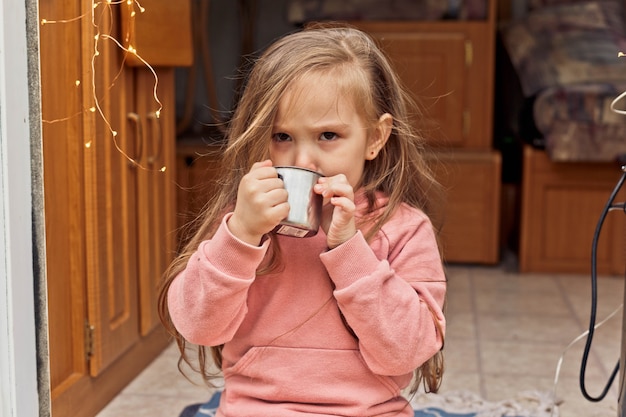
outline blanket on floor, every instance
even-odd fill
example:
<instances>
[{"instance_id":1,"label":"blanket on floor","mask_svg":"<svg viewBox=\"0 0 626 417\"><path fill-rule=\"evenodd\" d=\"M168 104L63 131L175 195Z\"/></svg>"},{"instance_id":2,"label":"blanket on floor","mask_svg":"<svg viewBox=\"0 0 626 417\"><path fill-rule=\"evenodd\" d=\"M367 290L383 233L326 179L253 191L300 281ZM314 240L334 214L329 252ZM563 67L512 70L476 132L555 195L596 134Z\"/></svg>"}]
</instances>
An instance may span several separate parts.
<instances>
[{"instance_id":1,"label":"blanket on floor","mask_svg":"<svg viewBox=\"0 0 626 417\"><path fill-rule=\"evenodd\" d=\"M467 391L452 391L445 394L418 394L412 397L410 401L415 411L415 417L559 417L558 408L554 402L551 393L535 391L520 392L515 398L497 402L485 401L475 394ZM219 403L221 392L217 391L208 402L201 404L194 404L185 408L179 417L214 417Z\"/></svg>"}]
</instances>

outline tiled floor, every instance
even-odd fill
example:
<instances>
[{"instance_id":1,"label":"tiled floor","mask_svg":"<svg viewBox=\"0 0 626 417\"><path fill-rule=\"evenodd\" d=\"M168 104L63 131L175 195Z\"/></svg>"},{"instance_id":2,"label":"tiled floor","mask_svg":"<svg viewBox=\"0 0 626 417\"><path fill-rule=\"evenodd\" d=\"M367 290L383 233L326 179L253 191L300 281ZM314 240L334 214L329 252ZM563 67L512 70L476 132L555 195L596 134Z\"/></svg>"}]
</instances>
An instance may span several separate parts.
<instances>
[{"instance_id":1,"label":"tiled floor","mask_svg":"<svg viewBox=\"0 0 626 417\"><path fill-rule=\"evenodd\" d=\"M448 328L445 352L446 370L441 393L457 390L469 390L492 402L513 398L517 392L532 390L550 391L554 389L555 372L559 358L563 355L563 361L556 388L557 399L561 401L560 417L617 417L618 380L614 381L608 396L602 402L590 402L581 395L578 378L585 339L581 339L563 354L567 346L589 327L591 296L591 278L585 275L523 274L508 271L516 269L501 265L496 267L452 266L448 268L449 286L447 306ZM207 388L193 385L179 374L176 367L177 351L171 346L97 417L177 417L186 405L209 400L210 394ZM622 310L596 330L586 373L586 387L590 395L597 396L605 385L611 371L619 359L622 328ZM601 321L622 304L624 295L624 277L605 277L598 279L597 323Z\"/></svg>"}]
</instances>

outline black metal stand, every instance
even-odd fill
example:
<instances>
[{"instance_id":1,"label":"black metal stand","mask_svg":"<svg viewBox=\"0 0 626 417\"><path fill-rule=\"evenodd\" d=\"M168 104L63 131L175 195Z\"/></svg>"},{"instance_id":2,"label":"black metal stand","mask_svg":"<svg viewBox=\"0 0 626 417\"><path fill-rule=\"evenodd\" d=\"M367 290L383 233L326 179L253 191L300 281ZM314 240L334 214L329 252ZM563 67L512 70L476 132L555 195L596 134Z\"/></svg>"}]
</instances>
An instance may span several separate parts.
<instances>
[{"instance_id":1,"label":"black metal stand","mask_svg":"<svg viewBox=\"0 0 626 417\"><path fill-rule=\"evenodd\" d=\"M624 376L624 371L626 364L626 310L623 310L624 318L622 333L622 341L621 356L608 381L604 389L600 395L596 397L590 396L585 387L585 374L587 361L594 333L596 323L597 295L597 247L600 234L605 219L610 211L619 210L626 213L626 202L614 203L615 199L626 179L626 166L622 166L622 175L613 190L600 216L593 238L591 260L592 301L591 308L589 330L581 364L580 375L580 388L583 395L587 400L594 402L601 401L606 395L620 368L622 369L620 380L620 392L618 400L619 404L618 411L618 417L626 417L626 403L623 398L626 394L626 380ZM626 299L626 289L624 298Z\"/></svg>"}]
</instances>

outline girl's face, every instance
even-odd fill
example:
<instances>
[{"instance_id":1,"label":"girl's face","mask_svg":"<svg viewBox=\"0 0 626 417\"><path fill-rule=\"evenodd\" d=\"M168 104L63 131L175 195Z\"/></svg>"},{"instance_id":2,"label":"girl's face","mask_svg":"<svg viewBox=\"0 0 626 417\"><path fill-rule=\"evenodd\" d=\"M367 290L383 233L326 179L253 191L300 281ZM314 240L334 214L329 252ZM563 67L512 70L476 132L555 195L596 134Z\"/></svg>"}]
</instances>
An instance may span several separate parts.
<instances>
[{"instance_id":1,"label":"girl's face","mask_svg":"<svg viewBox=\"0 0 626 417\"><path fill-rule=\"evenodd\" d=\"M270 149L270 158L274 165L290 165L316 170L326 177L344 173L352 187L356 187L362 177L366 160L374 159L384 144L389 134L391 126L391 115L385 115L371 127L363 119L351 97L341 93L333 75L319 74L309 74L297 81L288 89L279 102L277 114L273 127Z\"/></svg>"}]
</instances>

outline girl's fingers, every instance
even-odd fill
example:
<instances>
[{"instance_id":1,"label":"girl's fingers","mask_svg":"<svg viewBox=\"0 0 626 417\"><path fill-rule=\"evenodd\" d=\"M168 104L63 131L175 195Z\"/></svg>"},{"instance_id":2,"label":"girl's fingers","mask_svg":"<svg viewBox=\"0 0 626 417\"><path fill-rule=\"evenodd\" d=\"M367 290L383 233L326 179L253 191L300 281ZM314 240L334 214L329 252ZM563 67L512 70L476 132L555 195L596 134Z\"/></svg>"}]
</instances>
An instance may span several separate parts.
<instances>
[{"instance_id":1,"label":"girl's fingers","mask_svg":"<svg viewBox=\"0 0 626 417\"><path fill-rule=\"evenodd\" d=\"M348 198L352 200L354 199L354 191L351 185L349 184L345 175L341 174L333 177L322 177L314 187L315 192L328 199L335 196L340 196Z\"/></svg>"},{"instance_id":2,"label":"girl's fingers","mask_svg":"<svg viewBox=\"0 0 626 417\"><path fill-rule=\"evenodd\" d=\"M262 167L271 167L272 165L272 164L271 160L267 159L267 160L256 162L253 164L250 170L251 171L255 170Z\"/></svg>"},{"instance_id":3,"label":"girl's fingers","mask_svg":"<svg viewBox=\"0 0 626 417\"><path fill-rule=\"evenodd\" d=\"M334 207L339 208L348 213L354 213L356 207L354 202L348 198L344 197L339 197L335 196L330 199L330 202Z\"/></svg>"}]
</instances>

